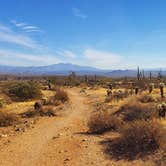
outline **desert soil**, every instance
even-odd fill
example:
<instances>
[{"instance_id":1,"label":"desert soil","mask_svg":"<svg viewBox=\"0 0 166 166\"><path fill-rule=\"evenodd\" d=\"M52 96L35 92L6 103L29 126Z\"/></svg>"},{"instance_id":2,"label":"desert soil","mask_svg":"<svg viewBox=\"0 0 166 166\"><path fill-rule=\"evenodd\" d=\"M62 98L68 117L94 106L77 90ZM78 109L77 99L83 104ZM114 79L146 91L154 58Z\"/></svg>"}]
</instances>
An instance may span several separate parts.
<instances>
[{"instance_id":1,"label":"desert soil","mask_svg":"<svg viewBox=\"0 0 166 166\"><path fill-rule=\"evenodd\" d=\"M99 142L103 141L105 136L100 136L90 135L86 134L87 130L87 120L92 110L91 105L87 102L88 98L84 95L80 95L79 91L71 89L68 91L70 98L71 103L63 115L55 117L49 118L41 118L35 126L27 131L12 137L8 137L8 142L1 147L0 152L0 166L59 166L88 166L92 165L97 166L116 166L145 165L145 162L137 161L133 162L121 161L116 161L108 159L105 155L102 150L102 146Z\"/></svg>"}]
</instances>

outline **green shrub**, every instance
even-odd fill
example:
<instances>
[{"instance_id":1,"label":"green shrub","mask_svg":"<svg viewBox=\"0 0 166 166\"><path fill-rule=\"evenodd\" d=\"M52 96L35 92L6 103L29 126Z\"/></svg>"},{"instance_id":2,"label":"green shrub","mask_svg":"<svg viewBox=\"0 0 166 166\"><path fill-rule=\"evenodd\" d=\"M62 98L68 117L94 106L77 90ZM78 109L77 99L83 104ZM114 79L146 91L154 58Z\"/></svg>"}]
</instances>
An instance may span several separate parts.
<instances>
[{"instance_id":1,"label":"green shrub","mask_svg":"<svg viewBox=\"0 0 166 166\"><path fill-rule=\"evenodd\" d=\"M30 82L20 82L9 85L8 89L8 93L12 98L12 99L17 100L21 100L25 101L23 100L35 99L40 98L42 95L42 93L41 93L39 85L36 83L32 82L28 81Z\"/></svg>"}]
</instances>

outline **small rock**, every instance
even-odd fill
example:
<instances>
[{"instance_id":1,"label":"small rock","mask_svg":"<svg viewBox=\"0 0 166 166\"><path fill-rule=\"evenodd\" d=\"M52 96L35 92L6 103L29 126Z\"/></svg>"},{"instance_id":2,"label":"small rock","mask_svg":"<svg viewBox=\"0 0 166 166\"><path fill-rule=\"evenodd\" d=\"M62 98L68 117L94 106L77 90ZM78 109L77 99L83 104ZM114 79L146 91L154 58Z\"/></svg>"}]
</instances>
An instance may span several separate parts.
<instances>
[{"instance_id":1,"label":"small rock","mask_svg":"<svg viewBox=\"0 0 166 166\"><path fill-rule=\"evenodd\" d=\"M64 134L60 133L59 132L58 136L62 136Z\"/></svg>"},{"instance_id":2,"label":"small rock","mask_svg":"<svg viewBox=\"0 0 166 166\"><path fill-rule=\"evenodd\" d=\"M60 137L57 136L53 136L52 139L56 139Z\"/></svg>"},{"instance_id":3,"label":"small rock","mask_svg":"<svg viewBox=\"0 0 166 166\"><path fill-rule=\"evenodd\" d=\"M6 134L1 134L0 137L8 137L8 135Z\"/></svg>"},{"instance_id":4,"label":"small rock","mask_svg":"<svg viewBox=\"0 0 166 166\"><path fill-rule=\"evenodd\" d=\"M67 158L63 161L67 162L65 161L71 161L69 160L71 159Z\"/></svg>"}]
</instances>

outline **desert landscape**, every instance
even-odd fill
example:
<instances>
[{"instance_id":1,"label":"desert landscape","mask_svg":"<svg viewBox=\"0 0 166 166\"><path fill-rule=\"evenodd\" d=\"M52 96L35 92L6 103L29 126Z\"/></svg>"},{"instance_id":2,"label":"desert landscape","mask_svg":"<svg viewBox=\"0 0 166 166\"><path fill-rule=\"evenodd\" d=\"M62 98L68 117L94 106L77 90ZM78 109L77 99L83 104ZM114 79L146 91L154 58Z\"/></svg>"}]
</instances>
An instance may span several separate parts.
<instances>
[{"instance_id":1,"label":"desert landscape","mask_svg":"<svg viewBox=\"0 0 166 166\"><path fill-rule=\"evenodd\" d=\"M21 77L5 76L1 77L0 105L1 103L0 122L0 165L4 166L21 165L46 165L51 166L60 165L77 166L81 165L126 166L130 165L165 166L166 160L166 138L166 121L165 117L166 109L165 89L164 85L165 79L153 78L122 78L114 79L106 77L88 76L77 76L73 74L65 77L51 76L53 77Z\"/></svg>"},{"instance_id":2,"label":"desert landscape","mask_svg":"<svg viewBox=\"0 0 166 166\"><path fill-rule=\"evenodd\" d=\"M166 0L42 0L0 0L0 166L166 166L166 41Z\"/></svg>"}]
</instances>

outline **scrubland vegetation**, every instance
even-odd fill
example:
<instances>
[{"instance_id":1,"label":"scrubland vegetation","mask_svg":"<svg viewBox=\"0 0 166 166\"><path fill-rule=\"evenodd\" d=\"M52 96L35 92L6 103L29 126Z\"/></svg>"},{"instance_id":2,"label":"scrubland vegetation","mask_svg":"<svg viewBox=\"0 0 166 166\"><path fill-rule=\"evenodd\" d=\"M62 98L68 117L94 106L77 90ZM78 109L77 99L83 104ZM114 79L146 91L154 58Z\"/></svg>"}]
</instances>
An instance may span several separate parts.
<instances>
[{"instance_id":1,"label":"scrubland vegetation","mask_svg":"<svg viewBox=\"0 0 166 166\"><path fill-rule=\"evenodd\" d=\"M89 102L95 93L95 96L98 100L93 106L94 111L90 110L89 112L90 116L87 123L89 138L93 135L107 135L107 139L102 141L101 144L106 155L107 156L114 160L128 160L128 161L140 159L148 159L153 161L157 166L156 161L162 165L166 160L165 158L166 154L166 123L165 119L166 111L165 85L166 81L165 77L159 78L140 78L140 75L135 78L119 78L115 79L106 77L94 76L77 76L73 73L67 77L52 77L54 76L46 77L23 77L18 79L17 77L7 76L2 79L0 83L0 109L2 110L0 113L0 127L10 126L21 123L21 119L24 119L45 116L51 117L56 115L57 108L70 102L70 95L63 89L69 89L73 87L79 89L79 94L85 96ZM17 114L5 110L6 105L21 102L33 102L33 103L30 107L21 113ZM52 95L43 95L46 93ZM102 93L98 92L102 89ZM115 135L113 139L111 135ZM155 155L160 157L156 158Z\"/></svg>"}]
</instances>

